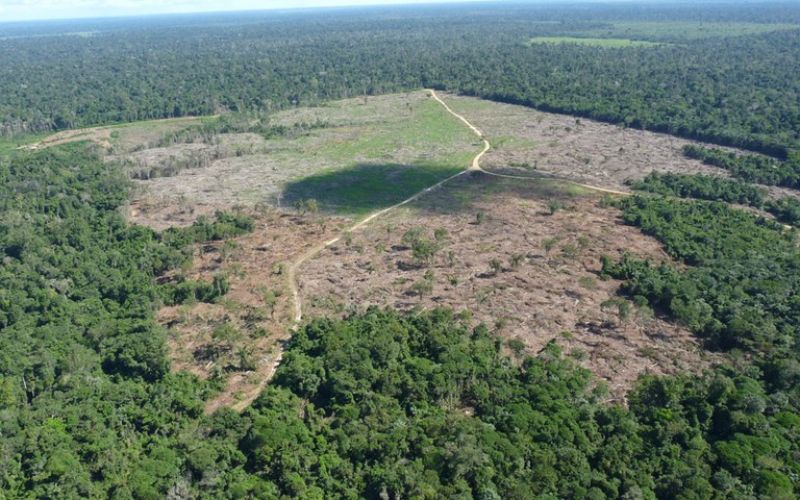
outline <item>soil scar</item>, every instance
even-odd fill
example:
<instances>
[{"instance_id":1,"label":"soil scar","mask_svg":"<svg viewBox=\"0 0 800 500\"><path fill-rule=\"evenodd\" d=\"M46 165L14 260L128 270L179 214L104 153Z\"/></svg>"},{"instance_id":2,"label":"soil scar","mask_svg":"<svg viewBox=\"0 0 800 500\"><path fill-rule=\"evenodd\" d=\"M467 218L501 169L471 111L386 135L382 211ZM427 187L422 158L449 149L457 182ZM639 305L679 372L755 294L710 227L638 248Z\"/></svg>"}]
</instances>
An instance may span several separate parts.
<instances>
[{"instance_id":1,"label":"soil scar","mask_svg":"<svg viewBox=\"0 0 800 500\"><path fill-rule=\"evenodd\" d=\"M303 310L297 280L297 273L300 267L326 249L342 240L346 234L359 230L374 220L415 201L429 192L433 191L452 180L470 172L479 172L496 177L523 180L538 180L534 177L518 176L496 173L484 170L481 166L480 161L492 148L491 144L482 131L460 114L456 112L443 101L433 89L426 89L430 96L445 108L447 112L465 124L483 143L483 149L473 158L470 167L438 182L418 192L412 196L396 204L373 213L343 231L336 237L312 247L288 265L286 276L288 285L294 306L294 311L292 331L297 331L303 319ZM237 411L243 411L260 393L266 385L282 360L284 352L282 348L259 383L232 408ZM630 193L571 182L565 181L584 188L600 192L626 196Z\"/></svg>"}]
</instances>

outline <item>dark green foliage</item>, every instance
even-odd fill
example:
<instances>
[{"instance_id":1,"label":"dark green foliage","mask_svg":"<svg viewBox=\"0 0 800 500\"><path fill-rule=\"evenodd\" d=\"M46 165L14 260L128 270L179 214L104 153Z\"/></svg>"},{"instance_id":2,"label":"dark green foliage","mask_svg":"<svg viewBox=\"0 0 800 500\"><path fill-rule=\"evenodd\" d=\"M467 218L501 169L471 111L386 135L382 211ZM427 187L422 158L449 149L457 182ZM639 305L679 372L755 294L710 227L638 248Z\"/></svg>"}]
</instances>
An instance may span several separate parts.
<instances>
[{"instance_id":1,"label":"dark green foliage","mask_svg":"<svg viewBox=\"0 0 800 500\"><path fill-rule=\"evenodd\" d=\"M774 215L777 220L792 225L797 226L800 222L800 199L789 197L785 197L775 200L769 200L764 207L767 211Z\"/></svg>"},{"instance_id":2,"label":"dark green foliage","mask_svg":"<svg viewBox=\"0 0 800 500\"><path fill-rule=\"evenodd\" d=\"M705 175L661 174L653 172L642 180L630 184L633 189L664 195L741 204L765 210L770 213L780 222L793 225L800 223L800 200L792 197L785 197L777 199L765 199L766 191L762 188L740 181Z\"/></svg>"},{"instance_id":3,"label":"dark green foliage","mask_svg":"<svg viewBox=\"0 0 800 500\"><path fill-rule=\"evenodd\" d=\"M769 396L755 378L723 368L703 379L645 377L630 397L630 410L598 403L587 373L561 358L560 350L553 343L518 367L499 354L501 344L482 327L470 332L444 309L411 317L374 309L343 321L316 320L295 335L272 384L254 404L247 417L254 422L242 443L248 471L290 496L392 498L419 495L432 499L460 495L470 498L532 498L543 494L561 498L639 496L665 498L720 495L729 490L765 495L772 491L791 496L799 442L790 429L798 421L784 398Z\"/></svg>"},{"instance_id":4,"label":"dark green foliage","mask_svg":"<svg viewBox=\"0 0 800 500\"><path fill-rule=\"evenodd\" d=\"M151 316L164 290L209 299L200 283L159 287L152 278L185 260L184 244L246 231L253 222L235 213L160 235L146 228L126 225L116 210L127 194L122 175L77 144L13 158L0 163L0 249L0 312L0 491L7 497L89 498L104 497L316 498L401 497L531 498L539 495L564 498L720 496L730 492L780 498L796 494L799 419L796 406L800 367L784 341L797 323L785 314L794 308L792 260L780 256L793 245L792 238L766 222L714 205L683 206L662 200L627 201L627 221L647 220L647 230L667 241L670 252L705 265L757 241L775 275L736 277L745 272L729 259L731 282L709 272L697 279L715 280L720 289L700 286L676 271L665 275L710 298L732 289L732 312L752 314L759 327L750 330L731 320L731 328L758 334L731 336L742 347L764 346L757 365L738 370L722 369L707 378L645 378L630 396L630 409L604 404L588 372L563 359L554 343L518 366L500 354L501 344L483 326L471 331L446 310L406 316L376 309L341 321L316 320L295 334L272 383L243 416L225 409L204 417L203 405L213 386L191 376L169 374L163 332ZM214 339L233 348L240 333L228 322L214 329ZM238 349L240 367L252 369L256 363L248 349ZM224 294L226 282L221 275L206 290L212 295ZM698 310L699 326L707 316L697 300L675 310ZM700 220L714 221L705 233L685 229ZM746 248L736 255L750 266ZM670 213L671 225L659 222Z\"/></svg>"},{"instance_id":5,"label":"dark green foliage","mask_svg":"<svg viewBox=\"0 0 800 500\"><path fill-rule=\"evenodd\" d=\"M218 298L224 296L229 290L229 283L227 278L223 275L215 275L211 283L201 281L182 279L176 282L164 285L161 289L162 300L168 305L174 305L187 303L191 303L196 301L210 303L214 302Z\"/></svg>"},{"instance_id":6,"label":"dark green foliage","mask_svg":"<svg viewBox=\"0 0 800 500\"><path fill-rule=\"evenodd\" d=\"M547 493L565 495L595 488L587 455L600 440L593 414L588 374L560 361L557 347L551 346L541 358L527 361L523 371L498 354L500 345L483 327L470 333L445 310L407 318L388 311L375 310L342 322L316 321L295 336L272 386L253 404L252 417L255 424L244 443L252 472L279 485L289 495L309 495L311 491L324 491L327 496L349 495L376 498L383 492L393 497L418 493L430 498L454 495L508 497ZM309 473L322 467L324 476ZM558 432L563 425L570 431Z\"/></svg>"},{"instance_id":7,"label":"dark green foliage","mask_svg":"<svg viewBox=\"0 0 800 500\"><path fill-rule=\"evenodd\" d=\"M660 311L682 322L705 339L713 348L745 351L752 362L740 361L737 369L724 369L711 379L655 380L647 390L634 393L631 399L631 411L651 416L666 425L676 419L675 406L717 441L708 449L690 436L680 438L699 452L710 457L719 469L710 478L710 485L721 491L751 491L764 497L793 498L797 493L796 481L798 439L786 430L798 424L798 390L800 386L800 353L798 349L800 317L800 260L795 233L756 216L720 203L678 201L661 198L632 197L621 202L625 220L660 240L671 255L691 266L681 271L668 264L655 265L626 256L618 263L604 262L604 272L626 281L621 290L639 301L646 301ZM649 393L650 402L643 405L637 399ZM676 438L662 433L655 440ZM698 388L705 394L697 400Z\"/></svg>"},{"instance_id":8,"label":"dark green foliage","mask_svg":"<svg viewBox=\"0 0 800 500\"><path fill-rule=\"evenodd\" d=\"M0 58L0 135L186 115L207 115L229 110L247 114L340 98L407 90L430 86L528 106L751 149L780 157L800 144L799 65L800 29L743 36L720 36L698 39L660 32L643 38L672 42L658 46L615 49L567 44L525 44L532 36L614 37L614 22L651 21L797 23L800 13L795 3L759 5L688 5L659 7L652 4L626 9L613 6L491 5L470 7L422 7L376 10L186 16L143 20L87 21L72 24L0 26ZM68 81L70 85L52 85L56 81Z\"/></svg>"},{"instance_id":9,"label":"dark green foliage","mask_svg":"<svg viewBox=\"0 0 800 500\"><path fill-rule=\"evenodd\" d=\"M0 160L0 435L0 497L17 498L161 497L182 480L189 463L223 471L193 451L204 401L212 387L193 377L169 374L163 330L152 318L161 292L152 278L182 263L190 254L184 247L185 242L240 232L249 226L246 218L218 213L217 221L182 231L171 231L167 239L147 228L127 225L116 209L127 199L127 182L120 171L88 151L82 143L34 153L19 154ZM227 282L218 278L199 300L224 293ZM227 447L226 455L236 451L228 442Z\"/></svg>"},{"instance_id":10,"label":"dark green foliage","mask_svg":"<svg viewBox=\"0 0 800 500\"><path fill-rule=\"evenodd\" d=\"M630 296L644 296L658 310L669 312L705 338L716 348L744 348L763 355L788 355L795 351L800 321L800 303L796 298L800 292L800 254L797 250L794 232L785 231L779 225L721 203L675 201L667 199L633 197L622 202L624 220L663 242L667 253L693 267L681 272L669 265L654 265L625 256L619 264L605 263L604 270L615 276L628 280L623 288Z\"/></svg>"},{"instance_id":11,"label":"dark green foliage","mask_svg":"<svg viewBox=\"0 0 800 500\"><path fill-rule=\"evenodd\" d=\"M675 196L685 198L692 198L748 205L759 207L763 204L766 191L761 188L739 181L703 175L691 175L653 172L640 181L632 183L631 188L658 194Z\"/></svg>"},{"instance_id":12,"label":"dark green foliage","mask_svg":"<svg viewBox=\"0 0 800 500\"><path fill-rule=\"evenodd\" d=\"M254 228L254 219L249 215L238 213L228 213L217 211L213 222L203 215L188 228L170 228L160 234L161 241L172 247L181 248L194 243L222 240L251 232Z\"/></svg>"},{"instance_id":13,"label":"dark green foliage","mask_svg":"<svg viewBox=\"0 0 800 500\"><path fill-rule=\"evenodd\" d=\"M685 155L691 158L700 160L707 164L728 170L735 177L758 184L782 186L792 188L800 188L800 163L794 158L784 161L778 160L764 156L754 155L740 155L732 152L692 145L687 145L682 149Z\"/></svg>"}]
</instances>

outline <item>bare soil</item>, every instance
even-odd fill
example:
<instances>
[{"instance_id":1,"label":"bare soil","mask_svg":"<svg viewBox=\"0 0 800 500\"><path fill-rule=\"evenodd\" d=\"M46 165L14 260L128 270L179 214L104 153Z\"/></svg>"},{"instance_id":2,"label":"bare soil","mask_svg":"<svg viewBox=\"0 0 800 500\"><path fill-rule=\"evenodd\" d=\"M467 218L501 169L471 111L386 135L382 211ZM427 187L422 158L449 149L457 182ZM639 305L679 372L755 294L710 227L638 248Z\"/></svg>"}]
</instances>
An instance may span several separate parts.
<instances>
[{"instance_id":1,"label":"bare soil","mask_svg":"<svg viewBox=\"0 0 800 500\"><path fill-rule=\"evenodd\" d=\"M134 123L116 126L103 126L59 131L33 144L23 146L19 149L35 150L68 143L86 141L93 142L108 152L117 151L117 152L130 151L136 147L159 138L165 133L183 128L189 124L201 120L196 117L175 118Z\"/></svg>"},{"instance_id":2,"label":"bare soil","mask_svg":"<svg viewBox=\"0 0 800 500\"><path fill-rule=\"evenodd\" d=\"M301 254L317 242L337 233L345 221L341 219L306 217L271 211L253 214L258 218L255 232L224 243L218 242L197 246L193 265L182 273L186 278L209 281L218 273L223 273L230 281L230 292L216 304L201 303L163 308L157 315L158 321L170 329L169 346L173 370L190 372L202 378L218 377L223 385L220 395L208 403L209 412L222 406L245 407L255 398L272 375L283 342L289 338L293 309L286 282L286 266L297 255ZM242 358L248 359L252 366L242 365Z\"/></svg>"},{"instance_id":3,"label":"bare soil","mask_svg":"<svg viewBox=\"0 0 800 500\"><path fill-rule=\"evenodd\" d=\"M485 323L506 341L518 339L525 348L512 355L534 354L551 341L608 383L612 397L621 400L641 373L665 374L700 371L717 361L719 356L705 352L689 331L621 301L616 295L620 282L600 279L600 257L619 258L625 251L657 261L668 260L658 242L621 223L618 211L577 185L540 177L549 176L613 190L627 191L625 180L641 178L652 170L723 175L722 171L682 157L681 148L686 140L469 98L446 96L446 103L480 129L493 144L480 166L491 172L532 177L524 180L502 179L475 170L348 235L296 269L304 317L341 316L375 305L410 311L441 306L469 312L474 323ZM160 229L192 223L200 215L242 207L258 211L259 230L228 244L211 245L198 252L187 277L209 280L220 271L231 277L232 291L219 303L162 309L158 318L173 331L170 346L175 370L186 370L205 378L218 376L224 390L206 409L246 407L269 381L293 322L293 307L284 267L350 226L352 220L317 216L314 221L269 207L281 207L281 190L288 181L328 169L377 160L401 163L479 151L474 137L431 138L427 135L444 127L428 118L425 141L413 143L403 123L412 119L428 98L422 93L337 102L321 107L292 110L275 117L282 124L325 122L328 126L303 136L264 141L260 137L220 136L217 143L203 147L224 147L229 153L204 167L183 170L176 176L143 181L128 211L130 220ZM430 239L438 228L448 234L431 265L417 262L401 239L407 230L420 226ZM194 144L133 152L143 164L177 161L200 148ZM229 325L227 338L219 336L221 325ZM431 292L418 285L431 280ZM431 151L430 141L442 145ZM272 306L268 294L277 294Z\"/></svg>"},{"instance_id":4,"label":"bare soil","mask_svg":"<svg viewBox=\"0 0 800 500\"><path fill-rule=\"evenodd\" d=\"M689 144L701 145L746 154L754 153L679 138L666 134L643 131L571 116L543 112L523 106L497 103L470 97L448 94L443 97L451 107L483 131L494 147L482 161L484 170L513 175L547 175L614 190L629 190L625 181L640 180L651 172L711 175L729 177L726 171L686 157L682 153L683 146ZM770 186L767 190L775 196L799 196L796 191Z\"/></svg>"},{"instance_id":5,"label":"bare soil","mask_svg":"<svg viewBox=\"0 0 800 500\"><path fill-rule=\"evenodd\" d=\"M196 168L181 168L176 174L137 181L141 193L148 198L147 205L209 205L219 206L268 204L277 207L291 208L291 201L283 200L283 192L289 182L323 172L338 171L358 165L414 165L428 162L461 164L469 156L474 140L469 131L449 117L424 91L398 94L338 101L317 107L286 110L270 118L273 123L290 127L297 124L324 124L302 134L265 140L254 134L225 134L217 137L217 143L212 145L178 144L164 148L147 149L128 155L137 165L167 167L171 164L180 163L192 154L216 152L213 160ZM137 197L134 204L145 202Z\"/></svg>"},{"instance_id":6,"label":"bare soil","mask_svg":"<svg viewBox=\"0 0 800 500\"><path fill-rule=\"evenodd\" d=\"M528 354L534 354L551 340L605 381L614 397L621 399L641 373L662 374L703 370L713 359L687 330L653 316L651 311L633 309L630 315L622 318L617 305L606 303L615 297L620 282L599 278L602 255L617 259L625 252L659 261L669 260L658 242L621 223L617 209L606 207L599 196L572 195L556 182L531 180L524 182L496 179L476 171L419 200L410 209L403 209L353 235L350 244L345 241L332 246L302 268L298 275L306 316L341 316L374 305L408 311L438 307L468 311L475 323L485 323L504 339L521 339ZM421 226L431 240L436 229L445 229L448 238L430 266L415 262L410 249L402 242L404 233ZM430 271L435 278L432 292L421 296L413 289ZM565 207L550 216L549 203L555 200Z\"/></svg>"}]
</instances>

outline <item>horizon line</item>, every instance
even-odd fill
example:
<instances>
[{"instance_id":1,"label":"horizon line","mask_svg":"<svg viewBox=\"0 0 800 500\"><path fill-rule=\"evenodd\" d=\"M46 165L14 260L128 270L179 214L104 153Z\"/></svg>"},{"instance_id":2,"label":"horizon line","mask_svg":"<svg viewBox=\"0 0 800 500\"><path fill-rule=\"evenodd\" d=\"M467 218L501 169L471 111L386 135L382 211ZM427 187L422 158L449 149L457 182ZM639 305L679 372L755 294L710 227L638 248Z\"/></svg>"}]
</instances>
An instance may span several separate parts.
<instances>
[{"instance_id":1,"label":"horizon line","mask_svg":"<svg viewBox=\"0 0 800 500\"><path fill-rule=\"evenodd\" d=\"M360 8L369 9L397 7L419 7L456 6L462 4L517 4L592 3L609 3L634 2L638 0L479 0L435 0L431 1L419 0L406 1L402 0L391 0L387 3L379 3L381 0L374 0L375 3L348 3L344 0L345 3L334 5L325 5L257 7L222 9L215 8L195 10L156 11L138 13L134 12L118 12L96 15L59 16L47 18L31 17L21 17L0 20L0 25L31 23L44 23L60 21L83 21L157 17L175 17L207 14L212 15L246 13L282 13L313 11L340 10L356 9Z\"/></svg>"}]
</instances>

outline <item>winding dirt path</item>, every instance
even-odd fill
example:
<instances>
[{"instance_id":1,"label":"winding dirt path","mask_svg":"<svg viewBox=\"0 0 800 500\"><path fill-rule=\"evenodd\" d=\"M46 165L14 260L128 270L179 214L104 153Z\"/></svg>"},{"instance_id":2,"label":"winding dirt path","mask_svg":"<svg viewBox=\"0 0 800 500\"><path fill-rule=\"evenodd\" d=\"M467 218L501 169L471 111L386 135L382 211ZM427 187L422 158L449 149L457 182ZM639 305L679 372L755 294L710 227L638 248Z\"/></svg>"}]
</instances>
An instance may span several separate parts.
<instances>
[{"instance_id":1,"label":"winding dirt path","mask_svg":"<svg viewBox=\"0 0 800 500\"><path fill-rule=\"evenodd\" d=\"M190 116L185 117L169 118L149 120L124 124L123 129L118 125L106 125L100 126L56 131L37 142L18 146L16 150L24 150L33 151L69 143L84 141L92 142L108 151L112 149L112 142L111 134L116 130L124 130L124 127L146 124L152 128L161 124L167 124L189 122L197 120L204 117ZM215 118L220 115L208 115L207 118Z\"/></svg>"},{"instance_id":2,"label":"winding dirt path","mask_svg":"<svg viewBox=\"0 0 800 500\"><path fill-rule=\"evenodd\" d=\"M480 161L485 154L491 149L491 145L481 130L475 126L462 115L456 112L438 96L434 90L429 90L431 97L439 103L452 115L464 123L476 135L484 142L484 150L474 158L470 170L479 171L485 174L496 177L521 180L536 180L540 178L533 176L520 176L498 173L486 170L481 167ZM561 180L586 189L604 193L626 196L631 194L629 192L621 191L585 184L578 183L567 179L552 177L555 179Z\"/></svg>"},{"instance_id":3,"label":"winding dirt path","mask_svg":"<svg viewBox=\"0 0 800 500\"><path fill-rule=\"evenodd\" d=\"M293 330L297 329L303 318L301 301L296 277L297 271L303 264L317 255L325 249L337 243L347 234L361 229L374 220L386 214L414 201L454 179L472 171L479 171L494 175L499 175L484 171L480 165L481 158L491 149L491 145L482 132L461 115L453 111L438 95L434 89L428 89L430 96L439 103L452 115L468 126L483 142L483 149L473 159L470 167L438 182L433 185L394 205L375 212L343 231L339 236L318 245L310 249L293 262L288 268L287 279L294 306L294 321Z\"/></svg>"},{"instance_id":4,"label":"winding dirt path","mask_svg":"<svg viewBox=\"0 0 800 500\"><path fill-rule=\"evenodd\" d=\"M290 331L297 331L303 319L303 309L297 279L297 273L302 265L315 257L327 248L339 242L348 234L359 230L378 218L415 201L426 194L467 173L477 171L490 176L520 180L538 180L535 176L517 176L492 172L482 169L480 161L493 147L482 131L463 116L455 111L439 97L435 90L427 89L428 94L441 105L450 114L465 124L483 142L483 149L473 158L470 167L438 182L420 191L408 198L394 205L375 212L344 230L336 237L321 243L309 249L288 265L286 276L287 283L294 306L293 323ZM269 381L283 358L284 350L281 349L260 381L258 385L248 392L232 409L243 412L261 392ZM610 194L627 196L631 193L577 183L566 179L559 179L587 189Z\"/></svg>"}]
</instances>

